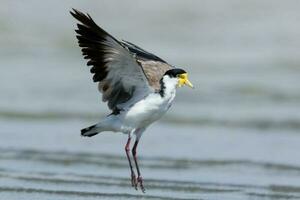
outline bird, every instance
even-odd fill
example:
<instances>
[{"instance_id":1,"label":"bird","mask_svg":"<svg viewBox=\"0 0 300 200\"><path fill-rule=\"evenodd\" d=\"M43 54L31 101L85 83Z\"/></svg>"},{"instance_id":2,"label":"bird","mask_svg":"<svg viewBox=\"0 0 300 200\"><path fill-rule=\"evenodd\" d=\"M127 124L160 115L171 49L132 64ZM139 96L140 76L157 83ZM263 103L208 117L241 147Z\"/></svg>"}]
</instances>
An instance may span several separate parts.
<instances>
[{"instance_id":1,"label":"bird","mask_svg":"<svg viewBox=\"0 0 300 200\"><path fill-rule=\"evenodd\" d=\"M107 131L127 134L128 138L125 147L126 156L129 164L131 176L131 184L136 190L140 188L142 192L145 192L144 182L139 167L137 156L137 147L142 135L149 125L158 120L169 110L175 97L177 88L185 85L194 88L188 77L188 73L183 69L175 67L157 56L143 49L132 43L125 40L118 40L96 24L90 15L74 9L69 12L77 21L76 37L81 48L82 54L87 61L87 66L90 66L90 71L93 75L93 81L97 83L99 92L102 93L102 101L107 103L108 108L112 111L107 116L98 123L81 130L81 136L91 137L101 132ZM134 162L137 175L134 170L130 153L130 144L133 137L135 137L135 141L131 151Z\"/></svg>"}]
</instances>

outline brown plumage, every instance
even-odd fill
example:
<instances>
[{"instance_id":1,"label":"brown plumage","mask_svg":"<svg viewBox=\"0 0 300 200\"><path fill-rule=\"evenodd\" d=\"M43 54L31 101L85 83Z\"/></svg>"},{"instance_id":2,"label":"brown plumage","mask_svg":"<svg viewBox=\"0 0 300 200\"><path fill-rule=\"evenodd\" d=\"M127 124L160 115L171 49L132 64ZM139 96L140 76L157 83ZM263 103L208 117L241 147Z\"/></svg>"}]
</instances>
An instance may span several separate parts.
<instances>
[{"instance_id":1,"label":"brown plumage","mask_svg":"<svg viewBox=\"0 0 300 200\"><path fill-rule=\"evenodd\" d=\"M150 86L156 90L154 91L158 92L160 89L160 80L165 73L167 71L172 68L169 64L163 62L157 61L150 61L152 60L145 61L141 60L137 60L140 65L141 65L148 80Z\"/></svg>"}]
</instances>

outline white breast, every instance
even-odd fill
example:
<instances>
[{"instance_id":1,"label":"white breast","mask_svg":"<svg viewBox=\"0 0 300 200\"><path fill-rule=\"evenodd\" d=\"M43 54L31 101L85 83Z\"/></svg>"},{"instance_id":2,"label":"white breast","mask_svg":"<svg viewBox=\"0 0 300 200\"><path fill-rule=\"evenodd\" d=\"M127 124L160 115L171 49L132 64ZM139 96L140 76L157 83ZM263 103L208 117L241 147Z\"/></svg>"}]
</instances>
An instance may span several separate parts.
<instances>
[{"instance_id":1,"label":"white breast","mask_svg":"<svg viewBox=\"0 0 300 200\"><path fill-rule=\"evenodd\" d=\"M127 109L122 115L123 126L125 130L132 129L146 127L163 116L170 107L175 97L176 93L176 88L177 80L166 80L165 83L164 94L162 95L158 93L154 93L150 94Z\"/></svg>"}]
</instances>

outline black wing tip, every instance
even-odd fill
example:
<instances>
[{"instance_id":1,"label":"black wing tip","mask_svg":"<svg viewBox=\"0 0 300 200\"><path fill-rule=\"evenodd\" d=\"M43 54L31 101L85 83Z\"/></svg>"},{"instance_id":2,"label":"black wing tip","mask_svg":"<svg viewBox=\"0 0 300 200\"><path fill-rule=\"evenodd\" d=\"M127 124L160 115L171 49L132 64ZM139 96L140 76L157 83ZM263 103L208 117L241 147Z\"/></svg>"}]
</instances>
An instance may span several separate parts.
<instances>
[{"instance_id":1,"label":"black wing tip","mask_svg":"<svg viewBox=\"0 0 300 200\"><path fill-rule=\"evenodd\" d=\"M77 17L84 15L83 13L78 10L74 8L71 8L73 9L69 11L72 16L77 19Z\"/></svg>"},{"instance_id":2,"label":"black wing tip","mask_svg":"<svg viewBox=\"0 0 300 200\"><path fill-rule=\"evenodd\" d=\"M87 12L86 14L74 8L71 8L73 9L69 11L72 16L83 24L88 25L95 25L95 23L89 14Z\"/></svg>"},{"instance_id":3,"label":"black wing tip","mask_svg":"<svg viewBox=\"0 0 300 200\"><path fill-rule=\"evenodd\" d=\"M82 12L74 8L71 8L73 9L69 11L71 15L75 18L84 16L88 16L86 15Z\"/></svg>"},{"instance_id":4,"label":"black wing tip","mask_svg":"<svg viewBox=\"0 0 300 200\"><path fill-rule=\"evenodd\" d=\"M88 59L87 66L93 66L89 71L94 74L93 79L94 82L100 82L105 79L108 73L106 69L106 62L103 56L106 53L104 49L108 46L102 41L106 41L108 37L112 38L115 42L122 46L120 42L115 38L100 27L95 23L89 14L85 14L77 9L72 8L72 10L70 10L70 14L77 20L78 20L76 32L76 37L81 48L84 59Z\"/></svg>"},{"instance_id":5,"label":"black wing tip","mask_svg":"<svg viewBox=\"0 0 300 200\"><path fill-rule=\"evenodd\" d=\"M115 40L118 41L114 37L109 34L103 29L97 25L91 16L87 13L86 14L76 9L72 8L73 9L69 11L72 16L81 23L77 23L77 26L78 30L75 30L77 34L81 35L83 34L79 33L80 29L86 29L84 28L93 29L94 32L100 32L104 35L107 35L111 37Z\"/></svg>"}]
</instances>

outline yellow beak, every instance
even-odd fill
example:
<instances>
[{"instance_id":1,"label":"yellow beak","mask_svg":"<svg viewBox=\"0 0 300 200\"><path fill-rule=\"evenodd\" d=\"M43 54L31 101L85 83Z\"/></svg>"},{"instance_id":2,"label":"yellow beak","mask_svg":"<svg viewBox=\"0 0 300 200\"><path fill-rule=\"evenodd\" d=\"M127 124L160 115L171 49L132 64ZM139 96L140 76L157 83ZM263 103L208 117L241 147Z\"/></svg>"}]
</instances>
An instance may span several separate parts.
<instances>
[{"instance_id":1,"label":"yellow beak","mask_svg":"<svg viewBox=\"0 0 300 200\"><path fill-rule=\"evenodd\" d=\"M184 85L186 85L192 88L194 88L193 84L188 80L188 74L186 73L182 74L179 75L179 79L178 86L180 87Z\"/></svg>"},{"instance_id":2,"label":"yellow beak","mask_svg":"<svg viewBox=\"0 0 300 200\"><path fill-rule=\"evenodd\" d=\"M185 81L185 85L190 86L188 87L194 88L193 84L187 79Z\"/></svg>"}]
</instances>

